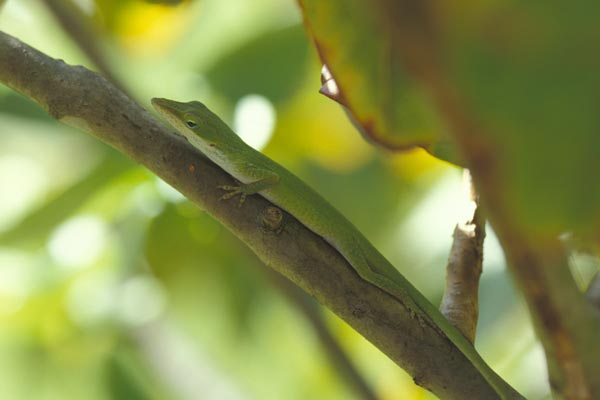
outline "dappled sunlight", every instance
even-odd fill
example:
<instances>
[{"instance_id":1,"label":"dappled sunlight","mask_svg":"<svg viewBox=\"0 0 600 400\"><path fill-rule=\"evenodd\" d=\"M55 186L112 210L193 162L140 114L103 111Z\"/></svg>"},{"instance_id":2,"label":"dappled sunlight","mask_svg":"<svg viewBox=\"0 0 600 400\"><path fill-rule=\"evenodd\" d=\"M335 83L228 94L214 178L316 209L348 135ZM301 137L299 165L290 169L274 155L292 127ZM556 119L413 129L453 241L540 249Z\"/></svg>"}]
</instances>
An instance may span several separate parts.
<instances>
[{"instance_id":1,"label":"dappled sunlight","mask_svg":"<svg viewBox=\"0 0 600 400\"><path fill-rule=\"evenodd\" d=\"M28 297L33 291L35 287L35 281L33 268L34 258L30 253L17 250L0 248L0 319L16 312L23 306Z\"/></svg>"},{"instance_id":2,"label":"dappled sunlight","mask_svg":"<svg viewBox=\"0 0 600 400\"><path fill-rule=\"evenodd\" d=\"M80 276L69 286L65 301L65 306L67 314L71 321L83 329L89 329L110 323L117 311L116 308L117 305L115 296L117 291L118 279L114 270L103 268L90 271L84 275Z\"/></svg>"},{"instance_id":3,"label":"dappled sunlight","mask_svg":"<svg viewBox=\"0 0 600 400\"><path fill-rule=\"evenodd\" d=\"M181 194L161 180L158 180L154 182L150 181L142 183L133 189L130 198L131 206L134 207L150 218L158 216L163 210L165 205L165 201L178 202L184 197Z\"/></svg>"},{"instance_id":4,"label":"dappled sunlight","mask_svg":"<svg viewBox=\"0 0 600 400\"><path fill-rule=\"evenodd\" d=\"M190 3L186 2L178 7L159 4L152 4L148 2L135 1L125 3L119 14L114 28L120 43L129 54L136 57L148 57L162 54L181 38L190 20Z\"/></svg>"},{"instance_id":5,"label":"dappled sunlight","mask_svg":"<svg viewBox=\"0 0 600 400\"><path fill-rule=\"evenodd\" d=\"M96 10L96 6L94 2L94 0L73 0L73 3L81 9L85 14L89 15L93 15Z\"/></svg>"},{"instance_id":6,"label":"dappled sunlight","mask_svg":"<svg viewBox=\"0 0 600 400\"><path fill-rule=\"evenodd\" d=\"M374 153L372 148L353 127L341 107L322 96L315 94L316 82L307 81L299 92L294 95L290 104L286 104L278 116L278 123L275 129L274 137L265 152L293 171L299 159L305 162L311 162L332 171L343 173L358 169L372 160ZM309 71L314 71L315 77L319 70L316 66L311 65Z\"/></svg>"},{"instance_id":7,"label":"dappled sunlight","mask_svg":"<svg viewBox=\"0 0 600 400\"><path fill-rule=\"evenodd\" d=\"M171 321L167 319L162 319L136 331L135 336L142 353L149 365L164 384L181 399L195 399L200 392L209 399L232 400L244 400L252 398L242 388L238 387L226 371L219 370L206 350Z\"/></svg>"},{"instance_id":8,"label":"dappled sunlight","mask_svg":"<svg viewBox=\"0 0 600 400\"><path fill-rule=\"evenodd\" d=\"M157 190L160 195L164 200L169 202L176 203L184 201L185 197L179 192L163 180L157 177L154 182Z\"/></svg>"},{"instance_id":9,"label":"dappled sunlight","mask_svg":"<svg viewBox=\"0 0 600 400\"><path fill-rule=\"evenodd\" d=\"M276 112L271 102L263 96L257 95L247 95L239 100L236 105L234 115L232 128L247 144L259 151L263 149L271 139L276 121Z\"/></svg>"},{"instance_id":10,"label":"dappled sunlight","mask_svg":"<svg viewBox=\"0 0 600 400\"><path fill-rule=\"evenodd\" d=\"M166 295L160 282L150 276L144 275L129 278L121 284L116 295L116 315L118 319L128 326L138 326L143 325L159 317L165 309L166 303Z\"/></svg>"},{"instance_id":11,"label":"dappled sunlight","mask_svg":"<svg viewBox=\"0 0 600 400\"><path fill-rule=\"evenodd\" d=\"M459 170L450 170L429 187L428 191L413 208L410 215L399 223L394 239L389 242L392 247L394 243L403 243L402 247L397 249L402 252L402 257L409 257L417 263L412 267L414 271L407 273L414 273L420 275L421 268L426 265L432 267L439 268L439 277L443 278L442 265L437 265L437 260L446 258L451 244L451 235L455 225L459 220L463 206L461 194L461 180ZM422 275L422 279L427 281L434 287L440 286Z\"/></svg>"},{"instance_id":12,"label":"dappled sunlight","mask_svg":"<svg viewBox=\"0 0 600 400\"><path fill-rule=\"evenodd\" d=\"M48 252L54 262L66 272L75 271L88 267L98 260L103 253L107 244L109 233L109 229L106 223L102 218L92 215L81 215L66 221L58 227L51 235L48 242Z\"/></svg>"},{"instance_id":13,"label":"dappled sunlight","mask_svg":"<svg viewBox=\"0 0 600 400\"><path fill-rule=\"evenodd\" d=\"M5 194L0 196L0 231L7 229L20 219L26 212L30 211L32 207L40 202L48 189L49 183L48 178L41 165L34 160L30 158L18 155L5 155L0 157L0 194ZM18 174L14 173L18 170Z\"/></svg>"}]
</instances>

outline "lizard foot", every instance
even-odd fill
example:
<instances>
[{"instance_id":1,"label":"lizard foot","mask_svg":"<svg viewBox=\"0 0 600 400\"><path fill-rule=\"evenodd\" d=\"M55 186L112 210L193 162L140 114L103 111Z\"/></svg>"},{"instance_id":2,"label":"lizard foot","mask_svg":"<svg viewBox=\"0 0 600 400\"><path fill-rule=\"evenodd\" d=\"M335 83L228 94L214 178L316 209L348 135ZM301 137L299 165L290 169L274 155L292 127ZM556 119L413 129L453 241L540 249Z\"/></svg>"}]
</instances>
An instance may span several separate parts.
<instances>
[{"instance_id":1,"label":"lizard foot","mask_svg":"<svg viewBox=\"0 0 600 400\"><path fill-rule=\"evenodd\" d=\"M232 198L240 194L240 198L239 202L238 207L241 207L245 200L247 195L242 186L221 185L218 188L229 192L227 193L222 196L221 196L220 200L227 200Z\"/></svg>"}]
</instances>

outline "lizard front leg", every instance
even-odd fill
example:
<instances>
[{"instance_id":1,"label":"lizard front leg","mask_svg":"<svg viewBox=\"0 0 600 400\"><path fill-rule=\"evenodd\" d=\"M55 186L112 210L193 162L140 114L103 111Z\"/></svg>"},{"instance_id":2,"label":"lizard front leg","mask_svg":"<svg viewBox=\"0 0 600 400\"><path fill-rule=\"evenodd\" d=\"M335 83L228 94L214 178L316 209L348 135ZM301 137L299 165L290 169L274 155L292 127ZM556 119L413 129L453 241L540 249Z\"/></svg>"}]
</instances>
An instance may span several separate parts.
<instances>
[{"instance_id":1,"label":"lizard front leg","mask_svg":"<svg viewBox=\"0 0 600 400\"><path fill-rule=\"evenodd\" d=\"M219 199L223 200L227 200L239 195L240 199L238 206L241 207L246 198L246 196L254 194L274 186L278 183L280 178L278 174L268 171L270 172L265 171L264 177L249 183L241 183L237 186L223 185L217 187L228 192Z\"/></svg>"}]
</instances>

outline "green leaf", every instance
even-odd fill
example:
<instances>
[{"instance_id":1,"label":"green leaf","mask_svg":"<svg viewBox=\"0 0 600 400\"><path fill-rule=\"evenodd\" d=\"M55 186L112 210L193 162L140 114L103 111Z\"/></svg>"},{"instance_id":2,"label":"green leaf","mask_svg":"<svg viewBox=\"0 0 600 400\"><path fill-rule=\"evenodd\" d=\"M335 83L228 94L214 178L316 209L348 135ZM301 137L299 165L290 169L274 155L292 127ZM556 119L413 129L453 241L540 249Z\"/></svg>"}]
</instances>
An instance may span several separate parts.
<instances>
[{"instance_id":1,"label":"green leaf","mask_svg":"<svg viewBox=\"0 0 600 400\"><path fill-rule=\"evenodd\" d=\"M389 5L383 0L369 2L354 0L331 1L301 0L306 26L313 38L322 60L327 65L341 92L344 103L368 140L389 149L404 149L420 146L445 159L457 160L445 135L445 128L422 87L412 79L399 48L394 39L398 21L396 12L388 12Z\"/></svg>"},{"instance_id":2,"label":"green leaf","mask_svg":"<svg viewBox=\"0 0 600 400\"><path fill-rule=\"evenodd\" d=\"M600 98L600 58L595 50L600 36L597 26L600 4L580 1L570 2L567 8L559 1L546 2L511 2L504 4L483 4L469 7L467 3L455 7L442 13L440 35L446 38L446 73L457 89L464 108L482 125L481 134L487 145L494 149L494 166L497 170L496 195L508 205L514 219L525 227L540 234L555 234L566 231L573 231L588 235L600 227L600 186L597 181L600 168L600 120L598 109Z\"/></svg>"},{"instance_id":3,"label":"green leaf","mask_svg":"<svg viewBox=\"0 0 600 400\"><path fill-rule=\"evenodd\" d=\"M294 26L266 33L248 42L228 55L222 58L206 72L207 78L213 88L233 101L237 101L240 97L250 94L261 94L276 103L288 100L293 92L298 89L302 81L296 78L303 75L307 65L308 48L306 39L300 26Z\"/></svg>"},{"instance_id":4,"label":"green leaf","mask_svg":"<svg viewBox=\"0 0 600 400\"><path fill-rule=\"evenodd\" d=\"M598 110L600 102L600 57L595 50L600 36L597 26L597 17L600 5L581 1L570 2L567 8L560 2L455 2L451 7L442 2L377 0L370 2L351 0L327 1L301 0L306 24L324 61L330 69L352 114L369 137L387 147L421 145L440 158L457 162L451 142L445 137L440 115L447 117L453 113L466 121L465 128L476 126L477 132L460 132L454 123L455 135L478 143L471 149L486 149L486 153L468 155L482 158L483 164L471 167L493 168L494 197L503 204L510 217L529 232L548 235L571 231L585 235L597 235L600 219L600 187L597 183L597 174L600 170L600 121ZM445 108L437 116L428 95Z\"/></svg>"}]
</instances>

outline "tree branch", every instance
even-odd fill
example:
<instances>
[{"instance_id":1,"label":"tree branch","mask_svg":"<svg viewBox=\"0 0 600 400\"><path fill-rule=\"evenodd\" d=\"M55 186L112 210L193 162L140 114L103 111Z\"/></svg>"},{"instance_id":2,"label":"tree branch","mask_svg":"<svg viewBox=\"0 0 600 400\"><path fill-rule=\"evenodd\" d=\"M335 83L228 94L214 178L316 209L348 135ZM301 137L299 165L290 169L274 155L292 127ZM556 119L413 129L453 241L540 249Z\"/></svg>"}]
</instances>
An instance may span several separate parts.
<instances>
[{"instance_id":1,"label":"tree branch","mask_svg":"<svg viewBox=\"0 0 600 400\"><path fill-rule=\"evenodd\" d=\"M497 394L469 361L438 329L414 317L411 310L391 296L360 278L342 256L321 238L300 224L293 216L282 211L280 224L264 219L264 213L277 208L260 196L250 196L241 209L236 202L219 201L222 193L216 186L234 183L231 177L203 156L183 139L155 121L153 117L101 76L79 66L73 67L47 56L6 34L0 32L0 81L35 101L56 119L86 131L151 170L217 219L250 247L264 262L290 279L338 315L415 378L416 382L445 399L498 399Z\"/></svg>"}]
</instances>

